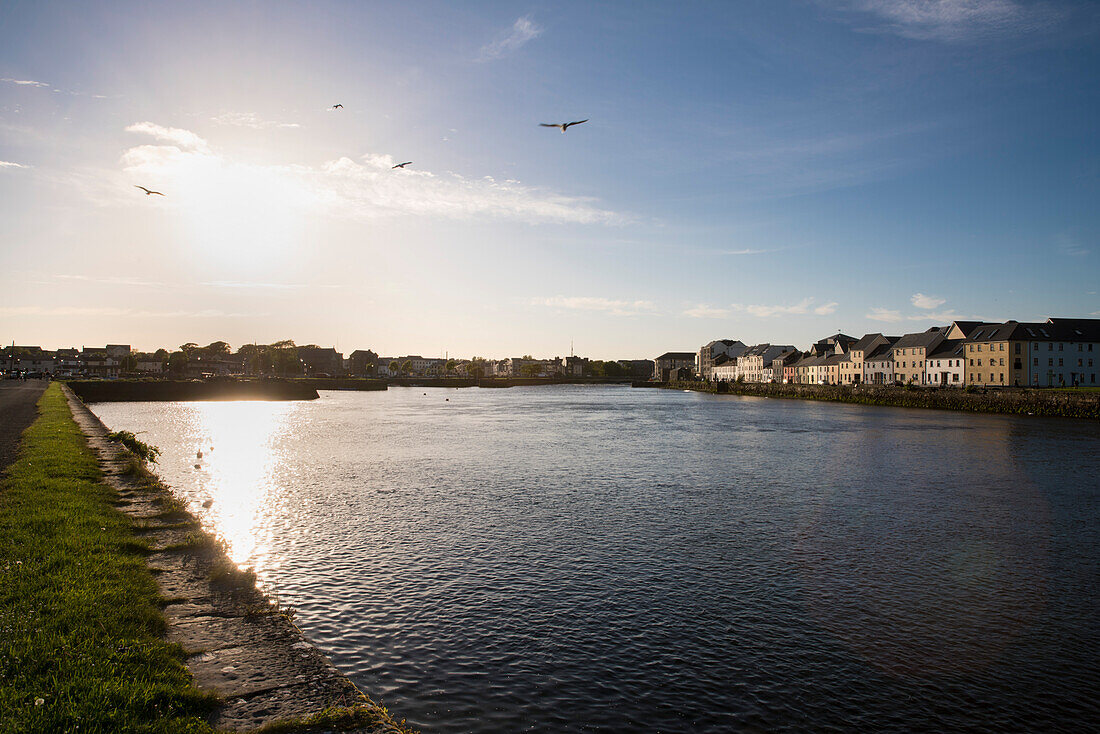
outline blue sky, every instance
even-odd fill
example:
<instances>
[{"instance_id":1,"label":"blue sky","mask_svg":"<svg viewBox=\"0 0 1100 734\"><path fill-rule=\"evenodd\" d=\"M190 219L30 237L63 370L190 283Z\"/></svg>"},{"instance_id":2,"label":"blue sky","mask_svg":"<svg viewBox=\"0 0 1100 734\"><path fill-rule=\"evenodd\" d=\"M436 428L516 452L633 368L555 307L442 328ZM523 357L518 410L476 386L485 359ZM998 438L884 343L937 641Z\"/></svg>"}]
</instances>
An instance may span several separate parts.
<instances>
[{"instance_id":1,"label":"blue sky","mask_svg":"<svg viewBox=\"0 0 1100 734\"><path fill-rule=\"evenodd\" d=\"M700 3L57 3L7 2L0 13L0 339L53 347L127 341L142 349L224 339L232 344L288 338L353 351L492 356L581 354L599 358L643 358L725 337L802 345L835 331L905 333L959 318L1031 320L1051 315L1100 317L1100 124L1100 10L1094 2L992 0L750 0ZM538 122L591 121L561 133ZM135 184L165 192L165 197L144 195Z\"/></svg>"}]
</instances>

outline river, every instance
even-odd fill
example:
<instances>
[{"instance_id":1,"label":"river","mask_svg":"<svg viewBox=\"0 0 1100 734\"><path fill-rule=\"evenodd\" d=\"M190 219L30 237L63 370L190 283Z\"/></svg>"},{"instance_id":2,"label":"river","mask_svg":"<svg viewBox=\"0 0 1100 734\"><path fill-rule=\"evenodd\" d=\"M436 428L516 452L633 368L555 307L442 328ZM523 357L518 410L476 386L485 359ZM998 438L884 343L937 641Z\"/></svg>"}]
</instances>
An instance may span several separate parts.
<instances>
[{"instance_id":1,"label":"river","mask_svg":"<svg viewBox=\"0 0 1100 734\"><path fill-rule=\"evenodd\" d=\"M295 607L297 624L365 691L424 732L645 732L799 731L828 729L1038 731L1096 729L1100 720L1100 425L1085 421L977 415L598 386L491 389L396 388L385 392L327 392L309 402L107 403L91 407L110 428L132 430L162 450L158 473L285 604Z\"/></svg>"}]
</instances>

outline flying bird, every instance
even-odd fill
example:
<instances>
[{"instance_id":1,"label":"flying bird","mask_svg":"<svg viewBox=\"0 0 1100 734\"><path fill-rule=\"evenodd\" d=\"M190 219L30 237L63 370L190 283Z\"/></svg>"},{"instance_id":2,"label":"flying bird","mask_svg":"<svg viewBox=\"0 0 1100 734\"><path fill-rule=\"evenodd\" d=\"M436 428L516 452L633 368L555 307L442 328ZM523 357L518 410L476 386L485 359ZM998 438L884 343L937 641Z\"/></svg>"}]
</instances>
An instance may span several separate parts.
<instances>
[{"instance_id":1,"label":"flying bird","mask_svg":"<svg viewBox=\"0 0 1100 734\"><path fill-rule=\"evenodd\" d=\"M159 195L164 196L166 195L158 191L153 191L146 188L142 186L136 185L134 186L144 191L146 195Z\"/></svg>"},{"instance_id":2,"label":"flying bird","mask_svg":"<svg viewBox=\"0 0 1100 734\"><path fill-rule=\"evenodd\" d=\"M343 105L338 103L339 104L334 104L330 109L336 110L335 109L343 108Z\"/></svg>"},{"instance_id":3,"label":"flying bird","mask_svg":"<svg viewBox=\"0 0 1100 734\"><path fill-rule=\"evenodd\" d=\"M406 166L411 164L412 162L413 161L409 161L401 163L395 165L391 167L391 171L393 169L402 168L402 169Z\"/></svg>"},{"instance_id":4,"label":"flying bird","mask_svg":"<svg viewBox=\"0 0 1100 734\"><path fill-rule=\"evenodd\" d=\"M559 128L563 134L569 126L578 125L589 121L586 118L585 120L554 124L546 123L540 123L540 126Z\"/></svg>"}]
</instances>

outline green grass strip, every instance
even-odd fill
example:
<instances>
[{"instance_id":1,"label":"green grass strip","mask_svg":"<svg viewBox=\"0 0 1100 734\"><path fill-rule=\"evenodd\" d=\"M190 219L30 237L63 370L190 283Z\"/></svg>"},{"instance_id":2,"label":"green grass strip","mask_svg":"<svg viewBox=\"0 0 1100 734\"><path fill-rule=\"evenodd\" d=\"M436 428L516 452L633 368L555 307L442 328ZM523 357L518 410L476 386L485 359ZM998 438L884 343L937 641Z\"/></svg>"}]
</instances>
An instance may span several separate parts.
<instances>
[{"instance_id":1,"label":"green grass strip","mask_svg":"<svg viewBox=\"0 0 1100 734\"><path fill-rule=\"evenodd\" d=\"M163 640L165 625L155 581L136 549L130 519L111 505L116 493L104 483L96 461L74 420L60 387L53 383L38 402L39 418L24 434L20 455L0 485L0 732L212 732L204 718L216 701L192 686L181 649Z\"/></svg>"}]
</instances>

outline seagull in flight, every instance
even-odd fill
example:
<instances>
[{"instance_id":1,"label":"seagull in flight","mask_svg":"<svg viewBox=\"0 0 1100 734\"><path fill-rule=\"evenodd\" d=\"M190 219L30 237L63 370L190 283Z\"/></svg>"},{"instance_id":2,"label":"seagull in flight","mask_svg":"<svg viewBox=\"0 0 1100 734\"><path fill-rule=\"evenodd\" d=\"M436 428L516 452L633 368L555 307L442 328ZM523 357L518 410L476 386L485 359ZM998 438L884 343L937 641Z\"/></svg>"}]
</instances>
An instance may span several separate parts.
<instances>
[{"instance_id":1,"label":"seagull in flight","mask_svg":"<svg viewBox=\"0 0 1100 734\"><path fill-rule=\"evenodd\" d=\"M342 109L344 105L337 103L339 104L334 104L330 109L334 110L337 109Z\"/></svg>"},{"instance_id":2,"label":"seagull in flight","mask_svg":"<svg viewBox=\"0 0 1100 734\"><path fill-rule=\"evenodd\" d=\"M402 169L406 166L411 164L412 162L413 161L409 161L401 163L395 165L391 167L391 171L393 169L402 168Z\"/></svg>"},{"instance_id":3,"label":"seagull in flight","mask_svg":"<svg viewBox=\"0 0 1100 734\"><path fill-rule=\"evenodd\" d=\"M159 195L164 196L166 195L158 191L153 191L146 188L142 186L136 185L134 186L144 191L146 195Z\"/></svg>"},{"instance_id":4,"label":"seagull in flight","mask_svg":"<svg viewBox=\"0 0 1100 734\"><path fill-rule=\"evenodd\" d=\"M549 127L559 128L563 134L570 126L581 124L589 121L586 118L585 120L554 124L546 123L540 123L540 126Z\"/></svg>"}]
</instances>

